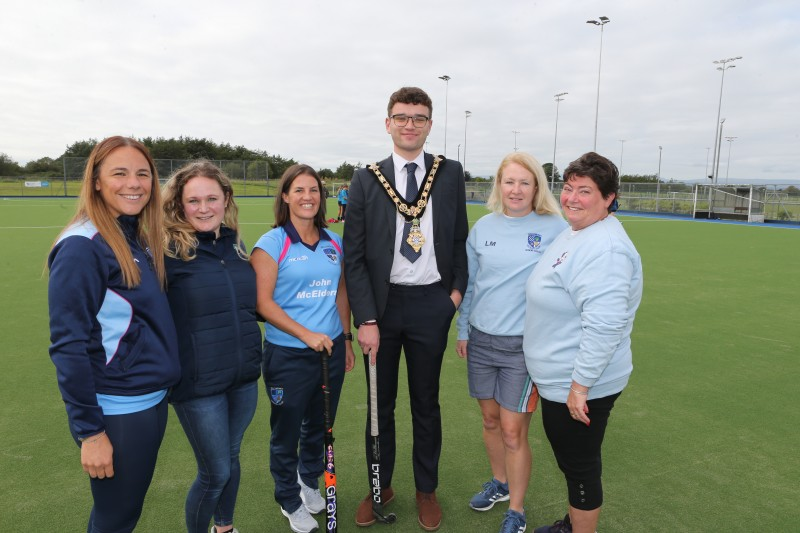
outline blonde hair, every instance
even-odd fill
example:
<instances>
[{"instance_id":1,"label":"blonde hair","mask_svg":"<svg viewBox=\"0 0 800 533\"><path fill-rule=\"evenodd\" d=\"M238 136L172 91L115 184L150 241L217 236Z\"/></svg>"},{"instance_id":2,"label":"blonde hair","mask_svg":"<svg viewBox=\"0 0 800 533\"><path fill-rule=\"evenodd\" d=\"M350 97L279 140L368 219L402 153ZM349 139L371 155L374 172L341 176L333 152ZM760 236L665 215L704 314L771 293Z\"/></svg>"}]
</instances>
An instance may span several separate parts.
<instances>
[{"instance_id":1,"label":"blonde hair","mask_svg":"<svg viewBox=\"0 0 800 533\"><path fill-rule=\"evenodd\" d=\"M134 260L132 252L120 225L104 200L101 191L96 190L96 184L100 177L100 167L110 153L119 148L127 146L137 149L147 160L151 174L151 185L150 198L138 216L138 241L150 252L153 268L163 288L165 281L165 274L162 241L163 223L160 194L156 167L147 147L135 139L119 136L113 136L99 142L93 149L87 161L77 204L76 213L66 227L87 220L93 224L111 249L120 267L124 283L129 289L138 286L141 281L141 272Z\"/></svg>"},{"instance_id":2,"label":"blonde hair","mask_svg":"<svg viewBox=\"0 0 800 533\"><path fill-rule=\"evenodd\" d=\"M540 215L554 214L559 216L561 212L559 204L549 189L548 181L542 165L530 154L523 152L511 152L501 161L494 180L492 189L486 205L489 210L499 214L504 213L500 185L505 167L512 163L522 166L534 176L536 187L531 207L533 211Z\"/></svg>"},{"instance_id":3,"label":"blonde hair","mask_svg":"<svg viewBox=\"0 0 800 533\"><path fill-rule=\"evenodd\" d=\"M236 232L235 247L240 257L247 260L248 254L240 247L241 240L238 223L238 206L234 200L232 183L228 176L216 165L205 159L201 159L189 163L180 168L172 175L163 188L163 206L165 223L164 242L167 256L187 261L194 259L198 242L195 229L186 219L182 201L183 191L187 183L192 179L198 177L203 177L213 180L218 183L224 195L226 205L222 223Z\"/></svg>"}]
</instances>

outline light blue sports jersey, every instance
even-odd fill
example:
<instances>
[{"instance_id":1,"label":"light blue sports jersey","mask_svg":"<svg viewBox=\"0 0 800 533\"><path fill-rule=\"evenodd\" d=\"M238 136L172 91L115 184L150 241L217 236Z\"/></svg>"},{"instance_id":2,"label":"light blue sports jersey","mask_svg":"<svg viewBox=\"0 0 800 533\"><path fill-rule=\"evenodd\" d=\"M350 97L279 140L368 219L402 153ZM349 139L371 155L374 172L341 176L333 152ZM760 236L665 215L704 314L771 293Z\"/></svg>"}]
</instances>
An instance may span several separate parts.
<instances>
[{"instance_id":1,"label":"light blue sports jersey","mask_svg":"<svg viewBox=\"0 0 800 533\"><path fill-rule=\"evenodd\" d=\"M313 249L302 243L290 222L285 226L276 228L263 235L253 247L265 250L278 264L278 274L273 299L292 319L310 330L327 334L332 339L338 337L343 331L336 303L339 282L342 271L341 238L334 233L320 230L320 240ZM307 347L301 340L265 322L265 341L281 346L303 348Z\"/></svg>"},{"instance_id":2,"label":"light blue sports jersey","mask_svg":"<svg viewBox=\"0 0 800 533\"><path fill-rule=\"evenodd\" d=\"M468 235L467 249L469 276L467 289L459 310L460 314L457 320L458 340L469 340L469 325L489 335L502 336L517 336L523 334L525 313L525 282L545 250L568 225L559 214L542 215L532 212L523 217L511 217L497 213L490 213L477 221Z\"/></svg>"}]
</instances>

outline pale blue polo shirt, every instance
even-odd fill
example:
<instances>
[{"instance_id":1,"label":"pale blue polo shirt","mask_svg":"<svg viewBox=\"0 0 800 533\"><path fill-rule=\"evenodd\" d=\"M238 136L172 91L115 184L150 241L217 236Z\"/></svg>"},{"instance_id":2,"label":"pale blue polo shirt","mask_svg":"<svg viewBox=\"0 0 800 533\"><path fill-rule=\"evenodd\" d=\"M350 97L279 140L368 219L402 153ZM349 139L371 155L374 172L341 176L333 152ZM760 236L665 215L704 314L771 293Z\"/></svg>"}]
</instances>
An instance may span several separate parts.
<instances>
[{"instance_id":1,"label":"pale blue polo shirt","mask_svg":"<svg viewBox=\"0 0 800 533\"><path fill-rule=\"evenodd\" d=\"M336 234L320 228L320 240L312 248L302 242L290 221L284 226L276 228L263 235L254 246L263 250L278 263L278 274L273 299L292 319L310 330L327 334L332 340L342 334L343 329L336 302L339 282L342 271L342 249L341 238ZM265 322L265 340L275 345L300 348L307 347L301 340Z\"/></svg>"}]
</instances>

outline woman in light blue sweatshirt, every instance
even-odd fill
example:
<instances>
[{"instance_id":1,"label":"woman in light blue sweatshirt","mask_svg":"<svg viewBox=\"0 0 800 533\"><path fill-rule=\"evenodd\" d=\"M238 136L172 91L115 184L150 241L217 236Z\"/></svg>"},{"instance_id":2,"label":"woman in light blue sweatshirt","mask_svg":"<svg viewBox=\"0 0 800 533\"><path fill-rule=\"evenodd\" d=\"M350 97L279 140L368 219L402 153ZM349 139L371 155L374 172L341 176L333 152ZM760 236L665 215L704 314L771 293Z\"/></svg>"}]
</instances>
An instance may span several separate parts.
<instances>
[{"instance_id":1,"label":"woman in light blue sweatshirt","mask_svg":"<svg viewBox=\"0 0 800 533\"><path fill-rule=\"evenodd\" d=\"M527 303L524 336L524 350L527 367L541 395L543 425L559 466L566 478L569 502L569 514L551 526L538 527L533 533L595 532L603 499L601 476L601 446L611 409L627 383L632 370L631 332L636 311L641 300L643 281L640 257L617 218L610 215L612 205L618 194L618 170L610 160L590 151L569 165L564 174L565 183L561 196L561 205L570 226L548 247L526 284Z\"/></svg>"},{"instance_id":2,"label":"woman in light blue sweatshirt","mask_svg":"<svg viewBox=\"0 0 800 533\"><path fill-rule=\"evenodd\" d=\"M525 282L546 248L567 225L559 213L558 204L549 190L546 175L536 158L521 152L515 152L505 157L499 167L487 206L492 212L479 220L473 227L467 240L469 279L457 322L458 330L457 352L462 357L468 357L469 394L478 400L483 418L483 436L493 476L470 501L470 508L487 512L496 502L511 500L500 531L519 531L525 527L524 500L531 471L531 453L527 439L529 423L539 396L526 368L522 348L525 306Z\"/></svg>"}]
</instances>

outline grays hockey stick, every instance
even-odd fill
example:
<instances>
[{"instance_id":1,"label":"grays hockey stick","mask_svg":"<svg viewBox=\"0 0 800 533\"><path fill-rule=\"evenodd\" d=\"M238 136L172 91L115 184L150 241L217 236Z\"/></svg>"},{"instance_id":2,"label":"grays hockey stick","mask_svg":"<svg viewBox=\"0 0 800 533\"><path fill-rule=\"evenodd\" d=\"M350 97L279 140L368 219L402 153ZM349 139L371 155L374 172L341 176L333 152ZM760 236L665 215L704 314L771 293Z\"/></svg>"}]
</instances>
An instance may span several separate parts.
<instances>
[{"instance_id":1,"label":"grays hockey stick","mask_svg":"<svg viewBox=\"0 0 800 533\"><path fill-rule=\"evenodd\" d=\"M333 443L334 441L332 430L329 375L329 354L324 350L321 355L322 365L322 377L324 429L324 456L325 470L324 474L326 503L326 531L330 533L337 533L337 505L336 478Z\"/></svg>"},{"instance_id":2,"label":"grays hockey stick","mask_svg":"<svg viewBox=\"0 0 800 533\"><path fill-rule=\"evenodd\" d=\"M382 523L391 524L396 521L396 516L394 513L384 514L382 495L382 490L380 482L380 449L378 419L377 382L376 362L372 363L371 354L367 354L370 358L369 365L370 424L370 435L372 439L372 461L370 465L371 486L372 494L372 509L374 517Z\"/></svg>"}]
</instances>

